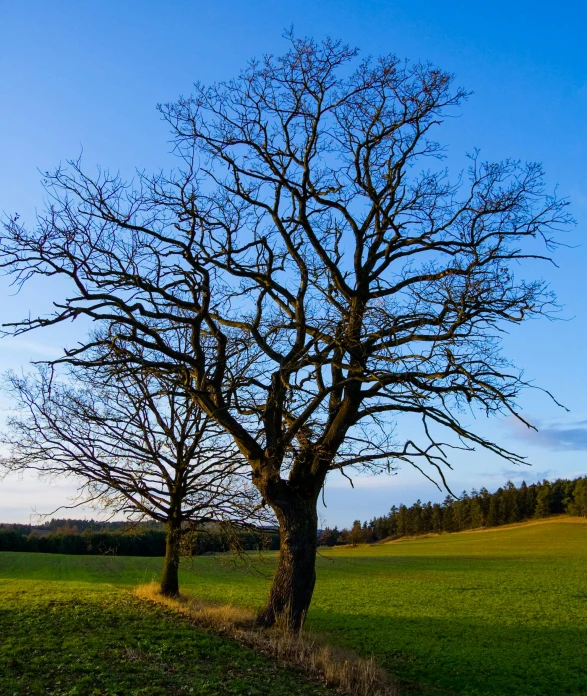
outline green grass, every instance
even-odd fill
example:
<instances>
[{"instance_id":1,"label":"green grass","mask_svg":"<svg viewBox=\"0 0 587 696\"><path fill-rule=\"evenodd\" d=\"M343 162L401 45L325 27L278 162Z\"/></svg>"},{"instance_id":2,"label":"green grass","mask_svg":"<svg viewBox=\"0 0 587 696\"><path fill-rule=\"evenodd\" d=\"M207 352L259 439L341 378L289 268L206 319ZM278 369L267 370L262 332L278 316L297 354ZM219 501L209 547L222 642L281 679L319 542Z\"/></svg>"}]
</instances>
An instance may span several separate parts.
<instances>
[{"instance_id":1,"label":"green grass","mask_svg":"<svg viewBox=\"0 0 587 696\"><path fill-rule=\"evenodd\" d=\"M10 575L20 574L19 579L0 579L0 695L5 696L43 695L142 696L216 696L220 694L258 696L318 696L325 693L324 689L305 680L302 675L283 669L235 642L195 628L185 618L161 608L145 604L128 592L99 581L94 568L86 568L94 583L57 580L61 575L75 575L76 557L55 557L45 567L45 578L36 580L21 579L28 567L37 576L47 556L13 558L16 554L5 554L2 558L3 567L7 563ZM116 564L110 564L110 573L116 575ZM75 561L65 573L68 560ZM124 566L126 559L118 559L118 565Z\"/></svg>"},{"instance_id":2,"label":"green grass","mask_svg":"<svg viewBox=\"0 0 587 696\"><path fill-rule=\"evenodd\" d=\"M310 630L330 636L332 641L377 658L380 664L408 682L419 684L426 693L477 696L554 696L587 694L587 522L560 517L546 522L484 532L455 534L370 547L337 549L323 553L318 562L318 583L307 625ZM152 580L159 573L160 559L81 557L0 553L0 578L25 579L35 591L24 589L27 608L44 597L66 592L70 582L87 583L88 602L115 596L107 584L122 588ZM253 558L253 570L238 566L224 558L200 557L185 564L182 578L184 590L203 598L257 608L264 601L276 556L268 554L261 560ZM125 631L124 647L133 647L132 630ZM225 690L193 693L232 693ZM157 693L128 690L119 693ZM1 635L6 635L3 618Z\"/></svg>"}]
</instances>

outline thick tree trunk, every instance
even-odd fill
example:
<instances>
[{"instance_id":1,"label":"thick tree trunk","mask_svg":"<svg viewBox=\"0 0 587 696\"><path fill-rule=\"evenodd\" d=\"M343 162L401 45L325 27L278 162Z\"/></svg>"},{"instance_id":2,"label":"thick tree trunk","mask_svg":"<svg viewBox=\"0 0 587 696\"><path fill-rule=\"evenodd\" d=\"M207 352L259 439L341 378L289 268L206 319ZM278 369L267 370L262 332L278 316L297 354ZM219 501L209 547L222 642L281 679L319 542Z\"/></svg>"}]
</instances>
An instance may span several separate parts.
<instances>
[{"instance_id":1,"label":"thick tree trunk","mask_svg":"<svg viewBox=\"0 0 587 696\"><path fill-rule=\"evenodd\" d=\"M161 592L164 596L175 597L179 594L179 580L178 576L180 556L181 523L175 520L170 520L167 525L166 550L163 572L161 583Z\"/></svg>"},{"instance_id":2,"label":"thick tree trunk","mask_svg":"<svg viewBox=\"0 0 587 696\"><path fill-rule=\"evenodd\" d=\"M301 630L310 605L316 578L315 568L317 533L317 498L311 495L310 499L295 497L291 500L272 505L279 522L280 532L280 549L278 565L274 578L267 604L258 617L258 623L267 627L277 624L295 632Z\"/></svg>"}]
</instances>

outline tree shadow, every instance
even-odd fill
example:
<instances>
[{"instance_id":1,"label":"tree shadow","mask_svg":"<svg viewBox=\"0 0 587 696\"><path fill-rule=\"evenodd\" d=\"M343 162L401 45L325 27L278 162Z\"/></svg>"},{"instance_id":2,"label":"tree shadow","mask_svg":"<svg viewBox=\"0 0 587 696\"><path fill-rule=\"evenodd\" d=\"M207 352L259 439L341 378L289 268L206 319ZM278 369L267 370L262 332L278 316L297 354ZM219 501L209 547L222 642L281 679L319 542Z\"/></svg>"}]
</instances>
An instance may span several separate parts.
<instances>
[{"instance_id":1,"label":"tree shadow","mask_svg":"<svg viewBox=\"0 0 587 696\"><path fill-rule=\"evenodd\" d=\"M435 618L375 617L371 614L333 613L315 608L311 610L307 626L309 630L328 634L335 643L375 657L381 666L401 679L408 691L425 694L457 694L469 696L577 696L587 694L587 629L574 624L549 627L510 625L492 620L483 621L478 618Z\"/></svg>"}]
</instances>

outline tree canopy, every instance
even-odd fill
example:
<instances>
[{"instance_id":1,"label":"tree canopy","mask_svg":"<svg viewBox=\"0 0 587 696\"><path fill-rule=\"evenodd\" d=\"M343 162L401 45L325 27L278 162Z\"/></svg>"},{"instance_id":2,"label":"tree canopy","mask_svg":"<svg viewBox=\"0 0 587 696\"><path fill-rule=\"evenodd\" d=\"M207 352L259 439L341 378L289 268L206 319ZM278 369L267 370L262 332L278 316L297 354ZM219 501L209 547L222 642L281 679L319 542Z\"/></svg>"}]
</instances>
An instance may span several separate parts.
<instances>
[{"instance_id":1,"label":"tree canopy","mask_svg":"<svg viewBox=\"0 0 587 696\"><path fill-rule=\"evenodd\" d=\"M442 164L444 150L432 134L468 97L451 75L431 65L403 61L392 55L358 60L357 51L339 42L292 38L287 54L251 62L235 80L211 86L195 85L193 96L159 108L175 134L179 168L171 174L142 175L128 183L104 170L91 178L76 161L46 177L52 203L31 230L16 219L7 220L0 244L1 266L21 283L38 274L69 278L71 292L56 304L53 315L28 318L12 327L16 334L84 315L106 326L101 345L108 349L107 363L178 374L203 412L229 433L251 468L253 482L278 518L282 537L280 561L262 622L269 625L280 617L299 628L307 612L315 581L316 502L329 472L353 466L387 468L402 460L443 480L451 446L485 448L515 463L522 458L470 428L462 418L467 409L521 416L515 400L526 382L501 353L500 334L504 327L548 312L553 299L544 283L517 274L522 261L547 257L559 230L570 222L565 201L545 192L541 165L514 161L486 162L472 154L468 171L452 179ZM421 438L406 437L392 431L396 417L409 413L421 420ZM68 352L63 359L74 364L91 364L91 340ZM172 333L180 329L190 337L180 351Z\"/></svg>"},{"instance_id":2,"label":"tree canopy","mask_svg":"<svg viewBox=\"0 0 587 696\"><path fill-rule=\"evenodd\" d=\"M8 374L5 391L13 397L14 411L2 440L9 448L8 454L0 458L0 463L6 471L34 470L47 477L70 476L78 486L78 505L94 504L132 520L151 519L165 524L167 531L167 552L162 584L164 594L178 594L178 573L181 538L188 530L207 524L243 527L265 519L257 492L251 485L246 463L225 432L200 410L189 393L173 375L158 375L137 370L123 372L94 367L86 368L77 366L60 375L44 366L31 375Z\"/></svg>"}]
</instances>

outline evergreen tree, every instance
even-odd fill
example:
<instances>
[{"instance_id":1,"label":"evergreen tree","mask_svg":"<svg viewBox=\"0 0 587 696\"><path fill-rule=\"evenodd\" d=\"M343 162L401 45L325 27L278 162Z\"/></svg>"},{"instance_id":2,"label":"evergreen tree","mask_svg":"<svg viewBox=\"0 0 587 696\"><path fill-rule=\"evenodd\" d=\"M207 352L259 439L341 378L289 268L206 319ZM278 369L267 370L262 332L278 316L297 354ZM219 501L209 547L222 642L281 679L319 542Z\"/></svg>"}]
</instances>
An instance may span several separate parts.
<instances>
[{"instance_id":1,"label":"evergreen tree","mask_svg":"<svg viewBox=\"0 0 587 696\"><path fill-rule=\"evenodd\" d=\"M319 545L323 545L332 547L337 543L339 534L337 529L331 529L327 527L327 528L323 530L319 537Z\"/></svg>"},{"instance_id":2,"label":"evergreen tree","mask_svg":"<svg viewBox=\"0 0 587 696\"><path fill-rule=\"evenodd\" d=\"M483 525L488 527L487 517L488 517L491 495L488 490L483 486L479 492L479 496L478 500L482 511L483 517Z\"/></svg>"},{"instance_id":3,"label":"evergreen tree","mask_svg":"<svg viewBox=\"0 0 587 696\"><path fill-rule=\"evenodd\" d=\"M453 506L454 514L455 531L462 531L471 528L470 499L467 491L463 491L460 500L456 501Z\"/></svg>"},{"instance_id":4,"label":"evergreen tree","mask_svg":"<svg viewBox=\"0 0 587 696\"><path fill-rule=\"evenodd\" d=\"M470 515L471 529L479 528L484 526L484 517L479 495L475 496L477 497L472 498L471 503L470 511Z\"/></svg>"},{"instance_id":5,"label":"evergreen tree","mask_svg":"<svg viewBox=\"0 0 587 696\"><path fill-rule=\"evenodd\" d=\"M407 517L407 509L405 505L401 504L399 507L397 517L397 533L401 536L405 536L409 534L409 525Z\"/></svg>"},{"instance_id":6,"label":"evergreen tree","mask_svg":"<svg viewBox=\"0 0 587 696\"><path fill-rule=\"evenodd\" d=\"M518 491L513 482L508 481L504 489L502 496L502 506L503 512L501 516L504 524L511 524L519 521L520 517L518 501Z\"/></svg>"},{"instance_id":7,"label":"evergreen tree","mask_svg":"<svg viewBox=\"0 0 587 696\"><path fill-rule=\"evenodd\" d=\"M372 519L369 523L356 521L351 531L336 532L338 543L359 543L370 543L388 537L399 537L418 534L452 532L475 528L496 526L513 523L533 517L542 517L562 511L572 515L587 516L587 478L580 478L573 481L560 479L551 484L547 481L529 486L523 481L518 489L511 481L491 494L485 487L478 490L472 489L469 495L465 490L458 500L447 495L442 504L417 501L411 506L392 506L388 515ZM320 543L326 543L326 529Z\"/></svg>"},{"instance_id":8,"label":"evergreen tree","mask_svg":"<svg viewBox=\"0 0 587 696\"><path fill-rule=\"evenodd\" d=\"M421 523L422 507L421 501L418 499L412 506L410 511L411 513L411 533L415 535L422 533L424 530Z\"/></svg>"},{"instance_id":9,"label":"evergreen tree","mask_svg":"<svg viewBox=\"0 0 587 696\"><path fill-rule=\"evenodd\" d=\"M432 530L437 533L441 533L443 530L443 520L442 509L440 505L437 503L432 506L432 517L431 522Z\"/></svg>"},{"instance_id":10,"label":"evergreen tree","mask_svg":"<svg viewBox=\"0 0 587 696\"><path fill-rule=\"evenodd\" d=\"M394 504L390 510L388 531L388 535L392 536L396 536L398 533L398 509Z\"/></svg>"},{"instance_id":11,"label":"evergreen tree","mask_svg":"<svg viewBox=\"0 0 587 696\"><path fill-rule=\"evenodd\" d=\"M545 480L539 489L536 499L535 517L541 518L549 515L551 508L551 488L549 482Z\"/></svg>"},{"instance_id":12,"label":"evergreen tree","mask_svg":"<svg viewBox=\"0 0 587 696\"><path fill-rule=\"evenodd\" d=\"M529 493L528 487L525 481L522 482L518 491L518 504L520 519L526 519L533 516L534 506Z\"/></svg>"},{"instance_id":13,"label":"evergreen tree","mask_svg":"<svg viewBox=\"0 0 587 696\"><path fill-rule=\"evenodd\" d=\"M368 525L366 521L363 524L361 531L361 543L369 544L376 540L375 539L372 526Z\"/></svg>"},{"instance_id":14,"label":"evergreen tree","mask_svg":"<svg viewBox=\"0 0 587 696\"><path fill-rule=\"evenodd\" d=\"M421 520L421 524L423 532L428 533L433 531L432 522L432 502L428 502L422 507Z\"/></svg>"},{"instance_id":15,"label":"evergreen tree","mask_svg":"<svg viewBox=\"0 0 587 696\"><path fill-rule=\"evenodd\" d=\"M499 509L500 497L499 492L503 489L499 489L496 493L490 496L489 505L486 521L486 525L489 527L497 526L502 523L500 521Z\"/></svg>"},{"instance_id":16,"label":"evergreen tree","mask_svg":"<svg viewBox=\"0 0 587 696\"><path fill-rule=\"evenodd\" d=\"M349 540L353 547L356 547L362 540L362 529L360 520L355 520L349 535Z\"/></svg>"},{"instance_id":17,"label":"evergreen tree","mask_svg":"<svg viewBox=\"0 0 587 696\"><path fill-rule=\"evenodd\" d=\"M448 532L452 532L456 531L454 516L454 510L453 499L447 496L443 503L443 523L444 531Z\"/></svg>"},{"instance_id":18,"label":"evergreen tree","mask_svg":"<svg viewBox=\"0 0 587 696\"><path fill-rule=\"evenodd\" d=\"M569 480L558 479L551 485L550 506L550 514L563 514L565 511L566 503L572 494L573 485Z\"/></svg>"},{"instance_id":19,"label":"evergreen tree","mask_svg":"<svg viewBox=\"0 0 587 696\"><path fill-rule=\"evenodd\" d=\"M587 478L582 478L575 482L572 501L568 508L568 512L573 515L587 517Z\"/></svg>"}]
</instances>

